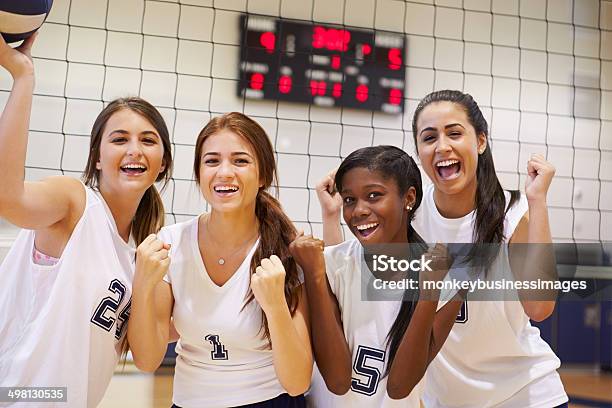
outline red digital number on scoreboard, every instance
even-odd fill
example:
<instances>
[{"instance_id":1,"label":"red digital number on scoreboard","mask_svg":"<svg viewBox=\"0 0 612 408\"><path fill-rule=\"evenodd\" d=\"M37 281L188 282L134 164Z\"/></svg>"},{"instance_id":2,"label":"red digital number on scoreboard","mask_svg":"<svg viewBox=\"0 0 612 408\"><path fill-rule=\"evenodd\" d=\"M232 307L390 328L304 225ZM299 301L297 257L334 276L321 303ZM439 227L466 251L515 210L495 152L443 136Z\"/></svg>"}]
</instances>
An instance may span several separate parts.
<instances>
[{"instance_id":1,"label":"red digital number on scoreboard","mask_svg":"<svg viewBox=\"0 0 612 408\"><path fill-rule=\"evenodd\" d=\"M264 85L264 75L260 73L254 73L251 75L250 86L251 88L255 90L262 90Z\"/></svg>"},{"instance_id":2,"label":"red digital number on scoreboard","mask_svg":"<svg viewBox=\"0 0 612 408\"><path fill-rule=\"evenodd\" d=\"M276 38L275 34L271 32L265 32L261 34L260 39L260 43L268 53L273 53L275 48Z\"/></svg>"},{"instance_id":3,"label":"red digital number on scoreboard","mask_svg":"<svg viewBox=\"0 0 612 408\"><path fill-rule=\"evenodd\" d=\"M291 92L292 86L292 79L290 76L284 75L279 78L279 82L278 87L279 85L279 91L283 94L287 94Z\"/></svg>"},{"instance_id":4,"label":"red digital number on scoreboard","mask_svg":"<svg viewBox=\"0 0 612 408\"><path fill-rule=\"evenodd\" d=\"M397 48L391 48L388 52L388 60L389 62L388 67L393 70L398 70L401 68L402 64L402 59L401 50Z\"/></svg>"},{"instance_id":5,"label":"red digital number on scoreboard","mask_svg":"<svg viewBox=\"0 0 612 408\"><path fill-rule=\"evenodd\" d=\"M348 30L329 28L329 29L319 26L315 26L313 30L312 43L312 47L316 49L322 49L324 48L331 51L338 51L347 52L351 38L351 34Z\"/></svg>"}]
</instances>

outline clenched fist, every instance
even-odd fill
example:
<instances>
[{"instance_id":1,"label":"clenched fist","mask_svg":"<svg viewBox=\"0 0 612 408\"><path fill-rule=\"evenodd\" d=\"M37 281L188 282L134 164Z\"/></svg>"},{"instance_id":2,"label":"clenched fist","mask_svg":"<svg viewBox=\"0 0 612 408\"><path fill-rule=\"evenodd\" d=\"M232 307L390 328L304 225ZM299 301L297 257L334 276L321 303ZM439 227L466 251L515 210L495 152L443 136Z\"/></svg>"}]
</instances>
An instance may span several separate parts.
<instances>
[{"instance_id":1,"label":"clenched fist","mask_svg":"<svg viewBox=\"0 0 612 408\"><path fill-rule=\"evenodd\" d=\"M286 272L281 260L275 254L270 257L262 259L260 266L257 267L255 272L251 277L251 289L256 300L266 315L280 308L287 307L284 291L285 278Z\"/></svg>"},{"instance_id":2,"label":"clenched fist","mask_svg":"<svg viewBox=\"0 0 612 408\"><path fill-rule=\"evenodd\" d=\"M448 251L447 247L441 243L437 243L434 247L429 249L425 255L425 260L432 260L428 265L430 270L421 271L419 274L420 295L420 299L423 300L437 301L439 297L439 290L433 287L427 288L424 281L427 281L434 286L438 282L443 281L452 264L452 258Z\"/></svg>"},{"instance_id":3,"label":"clenched fist","mask_svg":"<svg viewBox=\"0 0 612 408\"><path fill-rule=\"evenodd\" d=\"M325 276L325 262L323 252L324 245L323 241L310 235L304 236L302 232L290 245L289 250L294 259L301 267L304 271L305 275L311 276L315 278L320 278Z\"/></svg>"},{"instance_id":4,"label":"clenched fist","mask_svg":"<svg viewBox=\"0 0 612 408\"><path fill-rule=\"evenodd\" d=\"M339 193L335 189L335 185L334 181L336 170L335 168L318 182L315 188L322 211L324 215L338 215L342 207L342 199Z\"/></svg>"},{"instance_id":5,"label":"clenched fist","mask_svg":"<svg viewBox=\"0 0 612 408\"><path fill-rule=\"evenodd\" d=\"M134 286L152 289L155 285L161 281L168 270L170 262L169 252L170 246L159 239L155 234L150 234L138 247L136 253L136 268L134 280Z\"/></svg>"},{"instance_id":6,"label":"clenched fist","mask_svg":"<svg viewBox=\"0 0 612 408\"><path fill-rule=\"evenodd\" d=\"M540 200L546 200L546 196L553 177L555 173L555 168L551 163L545 160L544 156L537 154L533 154L527 164L527 171L528 173L525 186L525 190L526 196L529 201Z\"/></svg>"}]
</instances>

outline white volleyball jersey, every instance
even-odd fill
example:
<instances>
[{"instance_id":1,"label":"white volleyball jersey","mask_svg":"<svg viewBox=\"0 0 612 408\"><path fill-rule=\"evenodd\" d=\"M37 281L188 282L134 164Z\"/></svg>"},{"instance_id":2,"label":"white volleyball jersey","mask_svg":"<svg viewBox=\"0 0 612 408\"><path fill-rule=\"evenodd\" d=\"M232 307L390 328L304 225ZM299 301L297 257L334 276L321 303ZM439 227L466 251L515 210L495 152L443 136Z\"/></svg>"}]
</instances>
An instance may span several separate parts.
<instances>
[{"instance_id":1,"label":"white volleyball jersey","mask_svg":"<svg viewBox=\"0 0 612 408\"><path fill-rule=\"evenodd\" d=\"M427 408L456 407L537 408L550 408L569 401L556 369L560 366L560 361L540 335L539 330L531 325L520 301L471 301L467 299L442 349L427 370L424 400ZM433 195L433 184L425 189L422 203L412 224L427 243L471 243L475 212L456 219L446 219L438 212ZM507 243L528 208L526 197L522 196L508 211L504 221L504 235ZM497 268L509 268L508 259L506 255L497 257L488 272L494 273ZM506 192L506 202L511 195Z\"/></svg>"},{"instance_id":2,"label":"white volleyball jersey","mask_svg":"<svg viewBox=\"0 0 612 408\"><path fill-rule=\"evenodd\" d=\"M351 387L345 395L338 396L328 391L318 371L314 371L314 378L308 396L309 406L318 408L345 407L419 407L421 384L417 385L409 396L400 400L391 399L386 392L387 376L384 375L388 361L387 335L394 322L401 305L401 301L362 301L362 279L368 287L372 276L363 258L363 248L357 239L352 239L335 246L325 247L326 273L332 290L338 301L343 325L344 334L352 355L352 372Z\"/></svg>"},{"instance_id":3,"label":"white volleyball jersey","mask_svg":"<svg viewBox=\"0 0 612 408\"><path fill-rule=\"evenodd\" d=\"M40 387L67 387L67 403L45 403L44 406L71 407L95 407L102 399L120 356L122 343L126 335L131 302L131 291L134 268L135 249L124 242L118 234L114 220L103 199L86 187L86 203L84 213L74 229L57 264L52 266L37 265L33 261L35 231L22 230L0 268L3 283L0 287L0 386L9 387L35 386ZM13 406L31 407L33 403L20 403Z\"/></svg>"},{"instance_id":4,"label":"white volleyball jersey","mask_svg":"<svg viewBox=\"0 0 612 408\"><path fill-rule=\"evenodd\" d=\"M250 261L260 241L255 243L238 269L223 286L216 285L209 276L202 260L198 245L198 217L191 220L164 228L158 236L163 241L171 244L171 263L166 280L171 284L175 303L173 311L174 324L180 336L176 349L177 355L174 382L173 403L184 408L199 407L223 407L244 405L268 400L286 392L279 382L274 369L273 356L261 329L262 311L255 299L243 308L250 285Z\"/></svg>"}]
</instances>

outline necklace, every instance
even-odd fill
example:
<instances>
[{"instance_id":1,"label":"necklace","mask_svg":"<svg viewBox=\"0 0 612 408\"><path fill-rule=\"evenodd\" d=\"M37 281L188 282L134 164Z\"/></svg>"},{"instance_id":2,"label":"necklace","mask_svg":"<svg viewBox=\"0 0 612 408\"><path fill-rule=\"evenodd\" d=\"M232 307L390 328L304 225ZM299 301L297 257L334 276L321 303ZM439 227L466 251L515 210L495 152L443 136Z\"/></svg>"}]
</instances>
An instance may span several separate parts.
<instances>
[{"instance_id":1,"label":"necklace","mask_svg":"<svg viewBox=\"0 0 612 408\"><path fill-rule=\"evenodd\" d=\"M254 235L248 239L242 244L234 251L224 258L225 257L219 257L217 261L218 265L224 265L227 261L231 260L234 256L246 247L248 243L250 243L258 234L258 230ZM208 225L209 217L207 217L204 224L207 233L210 240L214 245L215 247L219 248L220 246L216 243L212 237L213 236L210 232Z\"/></svg>"}]
</instances>

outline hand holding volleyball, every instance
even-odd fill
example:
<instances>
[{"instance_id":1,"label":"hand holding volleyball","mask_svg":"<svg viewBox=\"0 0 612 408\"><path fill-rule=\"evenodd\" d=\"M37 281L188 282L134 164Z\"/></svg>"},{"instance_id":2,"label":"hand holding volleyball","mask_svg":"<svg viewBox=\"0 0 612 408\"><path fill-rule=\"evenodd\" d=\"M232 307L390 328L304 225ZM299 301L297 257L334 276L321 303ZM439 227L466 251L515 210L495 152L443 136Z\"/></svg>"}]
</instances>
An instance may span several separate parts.
<instances>
[{"instance_id":1,"label":"hand holding volleyball","mask_svg":"<svg viewBox=\"0 0 612 408\"><path fill-rule=\"evenodd\" d=\"M311 235L303 235L303 231L289 246L289 250L295 260L302 268L306 273L315 274L314 278L321 278L325 276L325 262L323 252L324 244L322 240L315 238Z\"/></svg>"},{"instance_id":2,"label":"hand holding volleyball","mask_svg":"<svg viewBox=\"0 0 612 408\"><path fill-rule=\"evenodd\" d=\"M270 257L262 259L260 266L256 267L256 271L251 277L251 289L255 298L265 313L267 314L280 307L287 307L284 293L285 271L284 267L280 259L275 254Z\"/></svg>"},{"instance_id":3,"label":"hand holding volleyball","mask_svg":"<svg viewBox=\"0 0 612 408\"><path fill-rule=\"evenodd\" d=\"M32 75L34 71L33 61L31 55L31 49L37 34L35 34L26 39L19 47L15 48L8 45L0 35L0 63L11 75L15 79L28 75Z\"/></svg>"},{"instance_id":4,"label":"hand holding volleyball","mask_svg":"<svg viewBox=\"0 0 612 408\"><path fill-rule=\"evenodd\" d=\"M136 271L134 281L135 285L143 285L151 289L155 287L155 285L161 281L167 272L170 263L169 252L170 246L158 238L155 234L150 234L138 247L136 257Z\"/></svg>"},{"instance_id":5,"label":"hand holding volleyball","mask_svg":"<svg viewBox=\"0 0 612 408\"><path fill-rule=\"evenodd\" d=\"M540 154L533 154L527 164L527 177L525 187L526 198L530 201L542 200L545 201L547 193L555 173L555 167Z\"/></svg>"}]
</instances>

